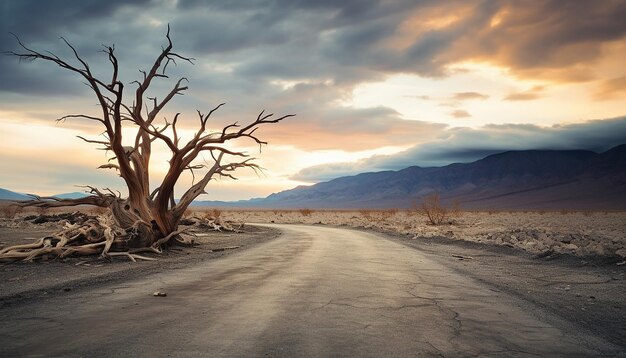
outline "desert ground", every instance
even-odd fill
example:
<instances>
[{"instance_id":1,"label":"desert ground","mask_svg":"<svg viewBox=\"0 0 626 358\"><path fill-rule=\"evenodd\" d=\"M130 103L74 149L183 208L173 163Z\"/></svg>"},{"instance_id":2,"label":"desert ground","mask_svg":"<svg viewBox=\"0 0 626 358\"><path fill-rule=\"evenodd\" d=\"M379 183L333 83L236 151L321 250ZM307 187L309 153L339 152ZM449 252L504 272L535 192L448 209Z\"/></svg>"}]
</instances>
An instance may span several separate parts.
<instances>
[{"instance_id":1,"label":"desert ground","mask_svg":"<svg viewBox=\"0 0 626 358\"><path fill-rule=\"evenodd\" d=\"M452 214L444 225L429 225L425 217L416 210L364 210L346 211L301 209L299 210L249 210L223 211L222 216L228 220L239 222L249 222L295 224L315 224L368 229L405 236L412 239L433 238L442 238L516 248L536 255L547 256L563 254L584 257L610 258L623 262L626 258L626 212L596 211L597 212L557 211L462 211Z\"/></svg>"},{"instance_id":2,"label":"desert ground","mask_svg":"<svg viewBox=\"0 0 626 358\"><path fill-rule=\"evenodd\" d=\"M623 356L626 351L626 264L626 212L482 212L462 211L453 215L442 225L430 225L418 211L252 210L195 209L187 218L210 217L240 228L239 232L215 232L209 227L197 231L197 245L150 256L158 260L132 262L121 256L109 261L93 256L29 263L0 263L0 310L13 331L0 332L1 354L41 354L68 329L77 325L102 324L101 314L119 316L119 325L154 331L154 321L140 319L142 314L158 315L153 309L128 316L127 309L153 297L155 290L168 293L164 300L184 300L188 306L163 317L171 331L184 324L216 339L197 342L178 351L166 351L182 343L166 333L141 341L125 338L79 335L65 345L55 346L55 354L66 356L124 354L119 346L109 346L106 342L118 342L134 354L147 355L157 346L172 355L192 355L209 348L219 356L239 355L304 356L342 352L348 354L371 353L409 355L416 352L428 356L477 353L498 356ZM46 212L25 212L0 220L0 246L26 243L60 229L64 221L38 223L37 218L62 213L58 210ZM176 312L189 316L193 306L202 314L181 321L172 315ZM123 305L118 312L102 311L91 306L92 298L98 307ZM413 312L417 318L427 315L434 325L411 321ZM413 331L421 338L402 347L398 342L412 337ZM391 351L381 341L386 336L398 347ZM60 329L40 334L50 324ZM474 309L491 313L475 317ZM163 301L170 310L175 301ZM425 299L420 290L430 292Z\"/></svg>"}]
</instances>

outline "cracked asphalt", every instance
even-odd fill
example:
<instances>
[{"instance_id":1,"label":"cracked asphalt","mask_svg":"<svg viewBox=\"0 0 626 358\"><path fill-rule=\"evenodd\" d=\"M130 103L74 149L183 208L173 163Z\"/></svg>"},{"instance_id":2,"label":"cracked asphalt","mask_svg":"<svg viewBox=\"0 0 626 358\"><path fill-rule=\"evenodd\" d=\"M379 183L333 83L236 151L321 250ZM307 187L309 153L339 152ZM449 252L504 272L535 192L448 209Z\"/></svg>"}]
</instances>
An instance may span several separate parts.
<instances>
[{"instance_id":1,"label":"cracked asphalt","mask_svg":"<svg viewBox=\"0 0 626 358\"><path fill-rule=\"evenodd\" d=\"M518 297L501 291L432 259L419 251L372 233L336 228L296 225L264 225L283 231L281 237L220 259L197 263L191 267L148 275L141 278L65 292L45 299L11 305L0 310L0 356L83 356L184 357L207 356L250 357L323 357L327 356L392 357L418 356L423 357L567 357L626 356L620 348ZM167 297L152 297L154 291L166 291Z\"/></svg>"}]
</instances>

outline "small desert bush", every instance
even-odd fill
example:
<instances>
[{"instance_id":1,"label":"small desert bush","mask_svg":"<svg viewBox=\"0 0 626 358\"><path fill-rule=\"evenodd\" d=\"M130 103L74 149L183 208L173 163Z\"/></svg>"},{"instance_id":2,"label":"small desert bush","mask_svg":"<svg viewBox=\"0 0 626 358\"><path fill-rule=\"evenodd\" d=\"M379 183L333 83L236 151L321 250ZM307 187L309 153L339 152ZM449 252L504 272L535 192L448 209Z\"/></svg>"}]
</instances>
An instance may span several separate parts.
<instances>
[{"instance_id":1,"label":"small desert bush","mask_svg":"<svg viewBox=\"0 0 626 358\"><path fill-rule=\"evenodd\" d=\"M222 214L222 211L216 208L214 208L212 209L207 211L205 215L205 219L216 221L217 221L221 218Z\"/></svg>"},{"instance_id":2,"label":"small desert bush","mask_svg":"<svg viewBox=\"0 0 626 358\"><path fill-rule=\"evenodd\" d=\"M365 209L361 209L360 211L359 209L359 214L364 218L369 221L371 221L372 217L372 211L370 210Z\"/></svg>"},{"instance_id":3,"label":"small desert bush","mask_svg":"<svg viewBox=\"0 0 626 358\"><path fill-rule=\"evenodd\" d=\"M428 223L432 225L440 225L449 223L452 217L459 217L461 214L460 206L457 201L448 207L444 206L441 200L439 192L434 192L434 193L427 195L423 200L420 207L415 210L426 217Z\"/></svg>"},{"instance_id":4,"label":"small desert bush","mask_svg":"<svg viewBox=\"0 0 626 358\"><path fill-rule=\"evenodd\" d=\"M381 222L385 222L387 221L398 213L398 209L386 209L378 212L377 221Z\"/></svg>"},{"instance_id":5,"label":"small desert bush","mask_svg":"<svg viewBox=\"0 0 626 358\"><path fill-rule=\"evenodd\" d=\"M399 210L395 208L393 208L389 209L383 210L383 212L385 216L392 217L396 215L399 211Z\"/></svg>"},{"instance_id":6,"label":"small desert bush","mask_svg":"<svg viewBox=\"0 0 626 358\"><path fill-rule=\"evenodd\" d=\"M310 209L306 208L303 208L298 210L301 215L304 216L310 216L314 211Z\"/></svg>"}]
</instances>

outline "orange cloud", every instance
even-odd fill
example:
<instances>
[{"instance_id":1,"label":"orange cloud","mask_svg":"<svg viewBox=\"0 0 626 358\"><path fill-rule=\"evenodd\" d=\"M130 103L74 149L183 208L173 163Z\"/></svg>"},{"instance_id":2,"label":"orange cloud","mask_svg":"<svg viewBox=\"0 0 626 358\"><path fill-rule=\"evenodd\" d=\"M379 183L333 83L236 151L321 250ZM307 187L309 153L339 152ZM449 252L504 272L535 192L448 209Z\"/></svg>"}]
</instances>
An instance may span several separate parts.
<instances>
[{"instance_id":1,"label":"orange cloud","mask_svg":"<svg viewBox=\"0 0 626 358\"><path fill-rule=\"evenodd\" d=\"M603 81L599 87L593 97L597 100L606 100L613 99L619 96L626 95L626 76L622 76Z\"/></svg>"},{"instance_id":2,"label":"orange cloud","mask_svg":"<svg viewBox=\"0 0 626 358\"><path fill-rule=\"evenodd\" d=\"M513 101L523 101L534 100L543 97L544 86L535 86L530 89L525 91L517 92L512 93L503 98L504 100Z\"/></svg>"},{"instance_id":3,"label":"orange cloud","mask_svg":"<svg viewBox=\"0 0 626 358\"><path fill-rule=\"evenodd\" d=\"M471 117L471 114L464 110L457 110L450 112L450 115L455 118L464 118Z\"/></svg>"}]
</instances>

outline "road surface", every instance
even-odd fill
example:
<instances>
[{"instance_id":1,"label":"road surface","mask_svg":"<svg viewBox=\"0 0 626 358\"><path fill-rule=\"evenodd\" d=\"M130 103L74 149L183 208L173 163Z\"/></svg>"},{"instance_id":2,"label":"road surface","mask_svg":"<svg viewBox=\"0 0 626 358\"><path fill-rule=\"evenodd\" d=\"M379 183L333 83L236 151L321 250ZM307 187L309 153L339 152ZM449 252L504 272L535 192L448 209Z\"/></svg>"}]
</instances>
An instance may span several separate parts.
<instances>
[{"instance_id":1,"label":"road surface","mask_svg":"<svg viewBox=\"0 0 626 358\"><path fill-rule=\"evenodd\" d=\"M450 357L478 356L485 357L533 357L620 356L614 346L544 312L541 308L492 288L476 280L461 275L415 250L372 233L316 226L273 225L284 232L280 238L219 259L207 261L190 268L155 274L124 282L62 293L46 299L3 307L0 312L0 356L74 356L193 357L197 356L278 357L374 356L379 357L439 356ZM168 297L153 297L152 293L158 290L166 292Z\"/></svg>"}]
</instances>

